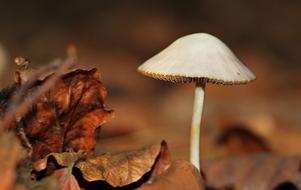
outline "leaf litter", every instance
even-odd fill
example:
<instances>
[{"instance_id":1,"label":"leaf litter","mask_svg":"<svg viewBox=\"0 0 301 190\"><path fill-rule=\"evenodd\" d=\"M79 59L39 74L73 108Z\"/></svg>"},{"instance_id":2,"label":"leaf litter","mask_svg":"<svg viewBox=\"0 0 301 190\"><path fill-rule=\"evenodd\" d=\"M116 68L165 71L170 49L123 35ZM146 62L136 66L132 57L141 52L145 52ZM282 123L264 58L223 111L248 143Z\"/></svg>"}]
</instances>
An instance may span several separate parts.
<instances>
[{"instance_id":1,"label":"leaf litter","mask_svg":"<svg viewBox=\"0 0 301 190\"><path fill-rule=\"evenodd\" d=\"M2 119L0 138L0 159L1 175L5 174L6 182L0 182L0 189L62 189L67 190L90 189L137 189L146 190L169 189L268 189L274 188L278 189L290 184L300 188L300 157L281 157L273 155L258 155L233 158L222 160L209 161L204 164L204 176L189 162L182 160L172 161L165 141L136 150L114 154L107 153L100 155L94 154L95 140L95 130L114 117L114 112L106 108L104 102L107 92L101 81L100 72L96 69L90 70L75 70L65 74L53 74L42 80L34 78L24 83L19 82L23 79L19 77L15 84L8 88L2 90L0 94L0 115ZM8 129L15 132L19 138L18 140L13 136L7 138L8 133L3 130ZM14 95L21 90L22 94L17 102L13 99ZM13 110L10 109L11 103L16 104ZM25 149L20 148L19 141ZM26 104L22 104L25 100L29 100ZM28 155L22 154L26 150ZM55 81L52 76L56 76Z\"/></svg>"},{"instance_id":2,"label":"leaf litter","mask_svg":"<svg viewBox=\"0 0 301 190\"><path fill-rule=\"evenodd\" d=\"M94 155L95 137L95 130L114 117L114 112L105 108L104 102L107 92L100 79L100 72L96 69L90 70L75 70L63 75L59 74L53 74L41 80L34 77L23 80L22 76L17 77L15 84L1 91L0 109L2 120L2 127L16 133L20 140L12 139L14 143L20 141L28 154L23 155L22 161L11 159L13 164L9 169L12 181L6 185L4 189L42 189L48 187L47 189L86 189L80 182L81 177L87 182L99 182L100 186L105 181L108 188L121 187L127 188L136 183L150 183L156 179L170 167L171 159L165 142L149 146L139 150L113 154L108 153L101 155ZM80 170L81 176L74 175L74 169ZM9 152L6 148L3 152ZM2 158L8 159L1 154ZM28 102L24 105L23 101ZM13 181L16 177L16 182Z\"/></svg>"}]
</instances>

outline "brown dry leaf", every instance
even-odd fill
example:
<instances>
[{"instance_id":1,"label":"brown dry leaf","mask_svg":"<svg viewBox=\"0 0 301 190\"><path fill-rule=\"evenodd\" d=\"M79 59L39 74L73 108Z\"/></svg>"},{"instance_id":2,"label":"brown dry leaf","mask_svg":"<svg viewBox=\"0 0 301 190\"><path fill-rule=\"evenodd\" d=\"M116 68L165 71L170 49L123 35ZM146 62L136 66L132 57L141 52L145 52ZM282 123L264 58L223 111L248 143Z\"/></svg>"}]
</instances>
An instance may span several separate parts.
<instances>
[{"instance_id":1,"label":"brown dry leaf","mask_svg":"<svg viewBox=\"0 0 301 190\"><path fill-rule=\"evenodd\" d=\"M15 179L16 175L15 171L17 163L21 158L21 145L20 145L18 140L13 133L6 133L0 132L0 179L2 179L0 183L0 189L7 190L13 189L13 188L15 184Z\"/></svg>"},{"instance_id":2,"label":"brown dry leaf","mask_svg":"<svg viewBox=\"0 0 301 190\"><path fill-rule=\"evenodd\" d=\"M39 160L33 163L33 169L37 172L39 172L46 169L47 167L48 161L50 157L53 157L59 166L68 167L75 165L73 164L84 154L81 152L64 152L62 153L51 153L42 159Z\"/></svg>"},{"instance_id":3,"label":"brown dry leaf","mask_svg":"<svg viewBox=\"0 0 301 190\"><path fill-rule=\"evenodd\" d=\"M107 154L95 157L91 157L83 160L78 161L75 165L75 167L79 168L82 173L84 179L90 182L94 181L103 180L110 184L110 185L114 187L123 186L130 184L137 181L145 174L151 170L155 163L161 151L162 145L156 144L136 151L132 151L113 155Z\"/></svg>"},{"instance_id":4,"label":"brown dry leaf","mask_svg":"<svg viewBox=\"0 0 301 190\"><path fill-rule=\"evenodd\" d=\"M152 182L154 179L158 177L167 170L170 166L172 162L171 157L171 156L168 150L167 144L164 140L161 144L161 148L160 152L159 157L158 157L156 162L152 169L150 179L149 178L148 182Z\"/></svg>"},{"instance_id":5,"label":"brown dry leaf","mask_svg":"<svg viewBox=\"0 0 301 190\"><path fill-rule=\"evenodd\" d=\"M270 152L271 150L266 142L263 138L249 130L245 126L240 124L236 124L229 127L228 126L226 130L224 130L218 139L218 144L226 147L230 155L240 155L256 153L265 152Z\"/></svg>"},{"instance_id":6,"label":"brown dry leaf","mask_svg":"<svg viewBox=\"0 0 301 190\"><path fill-rule=\"evenodd\" d=\"M104 104L104 99L106 95L106 91L100 79L100 73L96 68L88 71L82 70L77 70L64 75L57 83L53 89L51 89L37 100L32 107L31 111L26 116L21 119L22 126L24 126L26 136L33 149L32 159L35 161L44 157L50 153L57 152L57 153L69 151L74 152L81 150L91 153L95 145L94 133L95 129L109 120L113 117L113 112L105 109ZM29 95L34 94L34 90L42 85L47 79L41 81L37 81L35 85L26 93ZM9 100L16 89L7 91L11 93L4 93L2 101L4 102ZM1 112L5 112L5 105L1 105Z\"/></svg>"},{"instance_id":7,"label":"brown dry leaf","mask_svg":"<svg viewBox=\"0 0 301 190\"><path fill-rule=\"evenodd\" d=\"M81 171L82 176L85 180L89 182L96 181L105 181L109 184L114 187L120 186L125 186L135 182L140 179L154 167L156 168L154 176L168 167L170 162L170 159L166 143L162 142L161 144L157 144L143 148L139 150L115 154L111 155L108 153L98 156L92 156L84 157L84 154L82 152L74 153L70 152L58 153L52 153L48 155L44 158L33 163L33 167L36 172L40 172L46 169L49 162L49 158L51 157L55 159L56 163L60 166L72 168L73 166L77 168ZM154 166L156 162L158 164Z\"/></svg>"},{"instance_id":8,"label":"brown dry leaf","mask_svg":"<svg viewBox=\"0 0 301 190\"><path fill-rule=\"evenodd\" d=\"M210 187L219 188L223 186L232 186L236 189L243 190L252 189L261 190L272 189L278 185L289 180L298 175L300 175L301 156L293 156L289 157L264 154L261 155L256 155L245 157L239 157L222 160L209 161L204 165L204 169L206 176L206 182Z\"/></svg>"},{"instance_id":9,"label":"brown dry leaf","mask_svg":"<svg viewBox=\"0 0 301 190\"><path fill-rule=\"evenodd\" d=\"M162 146L160 154L152 170L151 175L148 181L141 186L138 190L152 190L171 189L178 190L176 189L183 190L181 189L190 190L204 190L205 188L204 181L201 175L198 171L192 164L187 161L183 160L179 160L172 162L169 152L168 152L166 143L162 143Z\"/></svg>"},{"instance_id":10,"label":"brown dry leaf","mask_svg":"<svg viewBox=\"0 0 301 190\"><path fill-rule=\"evenodd\" d=\"M188 161L182 160L178 160L173 162L166 172L163 173L155 178L152 183L146 183L141 186L138 190L167 190L171 189L176 190L204 190L205 188L204 181L201 176L197 169L190 163Z\"/></svg>"}]
</instances>

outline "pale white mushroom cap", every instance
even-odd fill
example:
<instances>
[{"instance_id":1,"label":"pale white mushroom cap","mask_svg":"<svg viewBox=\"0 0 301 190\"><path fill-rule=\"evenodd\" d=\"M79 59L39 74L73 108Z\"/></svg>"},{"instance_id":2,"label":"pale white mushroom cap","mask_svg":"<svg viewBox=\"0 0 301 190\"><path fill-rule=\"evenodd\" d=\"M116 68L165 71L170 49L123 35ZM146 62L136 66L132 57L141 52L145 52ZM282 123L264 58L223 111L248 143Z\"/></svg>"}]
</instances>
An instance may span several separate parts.
<instances>
[{"instance_id":1,"label":"pale white mushroom cap","mask_svg":"<svg viewBox=\"0 0 301 190\"><path fill-rule=\"evenodd\" d=\"M224 43L217 38L207 33L197 33L195 34L191 34L178 39L162 51L148 60L140 66L139 65L138 71L145 75L158 79L176 82L205 82L225 84L240 84L247 83L255 79L256 77L234 54Z\"/></svg>"}]
</instances>

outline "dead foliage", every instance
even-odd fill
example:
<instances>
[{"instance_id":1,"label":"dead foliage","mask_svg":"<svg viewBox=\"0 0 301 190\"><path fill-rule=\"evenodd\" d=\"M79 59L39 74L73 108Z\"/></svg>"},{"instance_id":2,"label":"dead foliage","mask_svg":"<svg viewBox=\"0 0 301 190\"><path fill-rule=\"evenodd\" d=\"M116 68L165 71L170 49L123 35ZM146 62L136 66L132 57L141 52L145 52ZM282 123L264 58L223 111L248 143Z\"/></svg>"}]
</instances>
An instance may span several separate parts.
<instances>
[{"instance_id":1,"label":"dead foliage","mask_svg":"<svg viewBox=\"0 0 301 190\"><path fill-rule=\"evenodd\" d=\"M66 74L56 82L55 88L47 91L35 101L28 113L18 121L24 131L26 138L22 141L28 141L33 150L32 159L37 160L42 158L48 154L54 152L75 151L82 150L91 153L95 145L94 130L113 117L113 112L105 109L103 102L106 95L106 91L100 80L100 73L95 69L89 71L79 70ZM41 87L50 78L47 78L43 81L36 81L35 85L26 92L29 96L34 93L36 89ZM15 129L16 125L11 125L9 129ZM7 99L1 101L9 101L10 95ZM2 110L6 111L5 105Z\"/></svg>"},{"instance_id":2,"label":"dead foliage","mask_svg":"<svg viewBox=\"0 0 301 190\"><path fill-rule=\"evenodd\" d=\"M49 76L42 80L35 78L30 79L26 82L20 76L14 85L0 92L0 115L2 119L0 135L0 177L7 179L0 182L0 189L40 189L85 190L98 189L102 190L125 189L155 190L164 189L197 189L201 190L244 189L280 189L287 186L300 187L300 157L283 157L272 155L259 155L230 158L226 160L209 161L204 166L204 178L192 164L183 160L172 161L165 141L136 150L113 154L107 153L97 156L94 151L95 143L95 130L114 117L114 112L105 108L104 100L107 93L100 77L100 73L97 69L87 70L75 70L66 74L61 74L68 66ZM252 153L270 150L263 140L245 131L235 130L221 136L220 141L230 148L233 153L244 154L243 150ZM231 149L233 138L240 146ZM15 132L19 139L6 131L6 129ZM24 149L19 145L19 141L23 144Z\"/></svg>"},{"instance_id":3,"label":"dead foliage","mask_svg":"<svg viewBox=\"0 0 301 190\"><path fill-rule=\"evenodd\" d=\"M2 126L11 131L15 131L21 142L27 151L17 174L15 172L15 164L8 168L12 179L7 185L9 189L15 186L14 177L18 174L17 187L21 189L42 189L48 186L51 190L56 188L65 190L92 189L91 186L96 185L97 189L107 189L122 188L127 189L140 186L145 183L152 184L168 171L170 174L171 159L165 142L153 145L137 150L113 154L107 153L100 155L94 155L95 139L95 130L114 116L113 111L105 109L104 100L107 93L100 79L100 72L96 69L90 70L76 70L63 75L57 74L51 75L40 81L35 77L24 80L21 75L13 86L3 90L0 94L0 112L3 119ZM30 99L24 107L22 101ZM16 164L17 160L10 160ZM195 167L190 164L191 169ZM31 180L29 178L31 170Z\"/></svg>"},{"instance_id":4,"label":"dead foliage","mask_svg":"<svg viewBox=\"0 0 301 190\"><path fill-rule=\"evenodd\" d=\"M218 188L225 186L231 186L235 189L243 190L250 189L264 190L269 189L274 189L278 185L291 181L293 183L295 183L294 180L297 180L296 176L300 176L301 156L279 156L268 154L256 154L251 156L233 157L228 159L224 159L211 161L206 163L204 167L204 171L206 175L206 179L207 185L211 187Z\"/></svg>"}]
</instances>

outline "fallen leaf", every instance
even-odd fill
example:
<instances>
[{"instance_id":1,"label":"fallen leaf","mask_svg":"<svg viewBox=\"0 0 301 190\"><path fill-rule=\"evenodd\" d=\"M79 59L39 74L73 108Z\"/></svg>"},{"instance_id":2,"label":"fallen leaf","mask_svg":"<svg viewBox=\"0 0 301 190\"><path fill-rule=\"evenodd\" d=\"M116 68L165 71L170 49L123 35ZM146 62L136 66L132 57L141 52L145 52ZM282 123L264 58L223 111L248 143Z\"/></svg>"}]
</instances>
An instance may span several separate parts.
<instances>
[{"instance_id":1,"label":"fallen leaf","mask_svg":"<svg viewBox=\"0 0 301 190\"><path fill-rule=\"evenodd\" d=\"M271 150L265 140L256 134L249 130L243 125L235 124L237 125L232 125L224 130L218 139L218 144L226 147L230 155L241 155L254 153L265 152L270 152Z\"/></svg>"},{"instance_id":2,"label":"fallen leaf","mask_svg":"<svg viewBox=\"0 0 301 190\"><path fill-rule=\"evenodd\" d=\"M161 144L161 148L160 153L155 164L152 169L150 179L149 178L148 182L151 182L156 178L166 171L170 166L172 162L171 157L171 156L168 150L167 144L164 140Z\"/></svg>"},{"instance_id":3,"label":"fallen leaf","mask_svg":"<svg viewBox=\"0 0 301 190\"><path fill-rule=\"evenodd\" d=\"M89 158L81 160L75 164L75 167L79 168L82 173L84 179L90 182L92 181L103 180L110 184L110 185L114 187L123 186L130 184L137 181L145 174L151 170L156 160L160 153L161 148L161 144L156 144L139 150L137 151L133 151L112 155L108 153L100 156L94 157Z\"/></svg>"},{"instance_id":4,"label":"fallen leaf","mask_svg":"<svg viewBox=\"0 0 301 190\"><path fill-rule=\"evenodd\" d=\"M65 167L69 167L74 165L74 163L84 154L81 152L65 152L61 153L51 153L42 159L38 160L33 163L33 167L36 172L39 172L46 169L49 161L49 158L52 157L54 158L58 165Z\"/></svg>"},{"instance_id":5,"label":"fallen leaf","mask_svg":"<svg viewBox=\"0 0 301 190\"><path fill-rule=\"evenodd\" d=\"M113 187L120 187L128 185L137 181L143 177L146 173L150 172L153 167L157 162L156 169L157 173L168 166L169 160L169 156L167 152L167 146L165 142L160 143L162 144L157 144L146 147L139 150L115 154L112 155L108 153L99 156L95 156L91 155L86 157L83 156L84 154L80 152L78 153L69 152L59 153L52 153L48 155L42 159L34 162L33 167L36 172L41 172L46 169L49 162L50 157L54 158L56 162L59 166L66 167L74 167L79 169L81 173L83 178L88 182L99 181L105 181ZM162 156L162 160L165 156L165 160L160 161L160 153Z\"/></svg>"},{"instance_id":6,"label":"fallen leaf","mask_svg":"<svg viewBox=\"0 0 301 190\"><path fill-rule=\"evenodd\" d=\"M204 171L206 175L206 182L210 187L219 188L225 186L232 186L236 189L242 190L253 189L260 190L273 189L278 185L289 180L298 175L300 175L300 170L301 156L290 156L290 157L270 155L266 154L262 154L260 155L254 155L246 157L238 157L230 158L222 160L218 160L208 161L204 166Z\"/></svg>"},{"instance_id":7,"label":"fallen leaf","mask_svg":"<svg viewBox=\"0 0 301 190\"><path fill-rule=\"evenodd\" d=\"M38 160L51 153L57 153L69 151L74 152L81 150L91 154L95 145L95 129L102 125L113 117L113 112L105 109L104 104L104 99L106 95L106 91L100 79L100 73L96 68L88 71L82 70L78 70L65 74L57 83L54 88L49 90L34 103L28 114L19 120L22 125L29 144L31 145L33 150L32 157L33 161ZM1 93L1 98L0 113L4 114L7 108L7 103L13 95L16 89L15 87ZM49 77L44 80L36 82L26 93L28 95L34 94L34 91L42 85ZM16 128L13 125L11 129Z\"/></svg>"},{"instance_id":8,"label":"fallen leaf","mask_svg":"<svg viewBox=\"0 0 301 190\"><path fill-rule=\"evenodd\" d=\"M94 131L98 127L113 117L113 113L105 109L103 100L107 94L100 80L98 71L96 69L89 71L78 70L67 74L62 77L56 85L56 88L49 90L35 101L30 111L24 116L16 119L16 121L9 129L23 129L22 139L32 150L33 169L36 175L37 179L43 179L35 184L31 183L20 183L20 187L32 187L43 188L47 186L47 180L50 180L51 189L55 188L58 184L58 189L69 190L78 190L85 187L80 187L76 177L84 179L86 183L101 185L98 188L107 189L139 187L142 183L155 184L162 179L160 178L166 175L176 179L181 170L186 171L192 175L201 178L196 169L197 174L193 173L193 166L185 164L177 163L175 168L171 167L171 159L165 142L147 147L139 150L115 154L108 153L98 156L92 155L95 144ZM49 77L44 80L35 82L23 95L34 95L34 91L42 86ZM10 89L9 93L0 94L5 97L3 101L9 101L17 89ZM1 114L5 114L6 110L9 106L2 104L0 107ZM195 187L197 182L192 178L193 187ZM79 173L73 173L73 171L79 171ZM54 177L57 183L52 180Z\"/></svg>"},{"instance_id":9,"label":"fallen leaf","mask_svg":"<svg viewBox=\"0 0 301 190\"><path fill-rule=\"evenodd\" d=\"M179 160L172 162L171 166L163 173L155 178L152 183L146 183L141 186L138 190L170 190L168 189L177 190L204 190L205 186L204 181L201 176L197 169L190 163L188 161L182 160Z\"/></svg>"}]
</instances>

